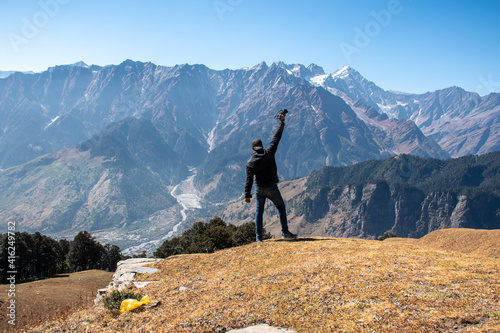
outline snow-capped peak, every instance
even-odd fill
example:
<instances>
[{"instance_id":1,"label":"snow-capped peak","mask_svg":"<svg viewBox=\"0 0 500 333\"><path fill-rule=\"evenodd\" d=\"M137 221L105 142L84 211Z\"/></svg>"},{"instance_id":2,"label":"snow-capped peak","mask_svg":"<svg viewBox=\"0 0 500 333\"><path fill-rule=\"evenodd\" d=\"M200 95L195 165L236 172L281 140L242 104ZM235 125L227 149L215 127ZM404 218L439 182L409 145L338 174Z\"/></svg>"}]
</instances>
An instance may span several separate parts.
<instances>
[{"instance_id":1,"label":"snow-capped peak","mask_svg":"<svg viewBox=\"0 0 500 333\"><path fill-rule=\"evenodd\" d=\"M352 68L349 66L344 66L332 74L332 77L336 78L336 77L344 79L345 78L350 75L351 71L352 73Z\"/></svg>"},{"instance_id":2,"label":"snow-capped peak","mask_svg":"<svg viewBox=\"0 0 500 333\"><path fill-rule=\"evenodd\" d=\"M280 61L272 64L280 67L286 70L288 74L308 80L313 77L324 74L324 69L319 66L315 64L311 64L307 67L301 64L287 64L282 61Z\"/></svg>"},{"instance_id":3,"label":"snow-capped peak","mask_svg":"<svg viewBox=\"0 0 500 333\"><path fill-rule=\"evenodd\" d=\"M89 68L89 67L85 62L81 61L68 65L70 66L81 67L85 68Z\"/></svg>"},{"instance_id":4,"label":"snow-capped peak","mask_svg":"<svg viewBox=\"0 0 500 333\"><path fill-rule=\"evenodd\" d=\"M332 74L324 74L320 75L317 75L313 77L309 78L309 82L316 86L324 86L325 84L325 80Z\"/></svg>"}]
</instances>

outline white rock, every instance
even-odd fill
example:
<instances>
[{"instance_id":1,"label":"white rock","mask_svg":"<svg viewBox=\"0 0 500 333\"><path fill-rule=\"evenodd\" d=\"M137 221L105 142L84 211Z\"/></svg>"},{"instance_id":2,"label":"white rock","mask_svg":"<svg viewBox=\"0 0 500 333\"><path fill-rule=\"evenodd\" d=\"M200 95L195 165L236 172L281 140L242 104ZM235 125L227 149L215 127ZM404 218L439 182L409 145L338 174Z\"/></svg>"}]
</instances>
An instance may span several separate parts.
<instances>
[{"instance_id":1,"label":"white rock","mask_svg":"<svg viewBox=\"0 0 500 333\"><path fill-rule=\"evenodd\" d=\"M133 286L141 288L154 281L135 282L135 277L137 273L153 273L159 270L151 267L143 267L144 265L154 263L163 259L149 258L133 258L118 262L116 271L110 284L105 288L99 290L96 298L94 301L96 304L101 301L105 294L115 289L120 291L125 290Z\"/></svg>"}]
</instances>

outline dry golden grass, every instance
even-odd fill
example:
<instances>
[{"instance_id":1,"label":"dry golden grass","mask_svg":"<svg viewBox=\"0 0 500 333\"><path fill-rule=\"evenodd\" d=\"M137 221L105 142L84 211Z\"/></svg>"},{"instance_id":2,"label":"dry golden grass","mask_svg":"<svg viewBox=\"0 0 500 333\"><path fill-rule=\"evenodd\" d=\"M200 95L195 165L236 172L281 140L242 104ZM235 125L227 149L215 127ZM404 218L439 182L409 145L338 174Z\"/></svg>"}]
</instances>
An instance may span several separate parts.
<instances>
[{"instance_id":1,"label":"dry golden grass","mask_svg":"<svg viewBox=\"0 0 500 333\"><path fill-rule=\"evenodd\" d=\"M261 323L293 329L300 332L500 332L500 259L489 256L478 256L430 248L411 240L399 240L386 242L350 239L309 238L296 241L268 241L205 255L186 255L173 257L152 265L160 269L157 273L139 276L139 280L159 280L140 291L149 295L152 301L161 301L160 306L121 315L114 314L101 307L78 312L63 321L49 323L34 331L54 332L220 332Z\"/></svg>"},{"instance_id":2,"label":"dry golden grass","mask_svg":"<svg viewBox=\"0 0 500 333\"><path fill-rule=\"evenodd\" d=\"M3 310L0 314L0 332L9 332L40 324L48 320L52 320L56 318L63 318L77 310L91 306L96 296L96 290L107 286L112 278L113 273L99 270L90 270L86 271L68 274L33 282L23 283L16 285L16 326L9 325L6 308L9 301L8 294L9 285L0 285L0 293L2 297L0 302Z\"/></svg>"},{"instance_id":3,"label":"dry golden grass","mask_svg":"<svg viewBox=\"0 0 500 333\"><path fill-rule=\"evenodd\" d=\"M487 256L500 258L500 229L496 230L480 230L459 228L461 229L446 229L433 232L425 236L418 240L418 244L428 247L450 251L457 251L474 255Z\"/></svg>"}]
</instances>

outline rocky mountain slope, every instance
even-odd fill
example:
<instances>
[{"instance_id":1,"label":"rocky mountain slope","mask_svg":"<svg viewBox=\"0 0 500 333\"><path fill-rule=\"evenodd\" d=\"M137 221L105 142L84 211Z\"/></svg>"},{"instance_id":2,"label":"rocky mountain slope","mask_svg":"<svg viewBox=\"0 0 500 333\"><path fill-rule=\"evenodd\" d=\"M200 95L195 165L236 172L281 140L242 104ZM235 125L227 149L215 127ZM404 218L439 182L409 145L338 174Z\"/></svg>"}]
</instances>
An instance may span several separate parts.
<instances>
[{"instance_id":1,"label":"rocky mountain slope","mask_svg":"<svg viewBox=\"0 0 500 333\"><path fill-rule=\"evenodd\" d=\"M401 237L421 237L432 231L445 228L461 228L500 229L500 152L479 156L470 156L449 160L423 159L408 155L402 155L379 161L368 161L348 167L331 167L321 169L304 178L283 183L281 187L283 196L286 202L292 232L304 235L368 238L375 238L389 232ZM235 224L253 221L254 206L236 201L219 212L224 221ZM280 235L279 221L273 208L268 208L265 218L265 227L275 235Z\"/></svg>"},{"instance_id":2,"label":"rocky mountain slope","mask_svg":"<svg viewBox=\"0 0 500 333\"><path fill-rule=\"evenodd\" d=\"M188 176L187 167L181 162L181 158L167 145L149 121L129 118L109 126L103 132L76 146L68 147L56 152L39 157L28 163L3 171L0 177L0 199L2 203L1 218L6 221L15 219L22 230L39 231L52 235L67 236L86 230L103 238L107 233L111 233L113 242L122 246L148 241L152 237L168 233L180 218L180 209L170 192L173 184Z\"/></svg>"},{"instance_id":3,"label":"rocky mountain slope","mask_svg":"<svg viewBox=\"0 0 500 333\"><path fill-rule=\"evenodd\" d=\"M19 71L0 71L0 79L6 78L11 75L18 72ZM25 71L20 73L29 74L34 74L34 72L30 71Z\"/></svg>"}]
</instances>

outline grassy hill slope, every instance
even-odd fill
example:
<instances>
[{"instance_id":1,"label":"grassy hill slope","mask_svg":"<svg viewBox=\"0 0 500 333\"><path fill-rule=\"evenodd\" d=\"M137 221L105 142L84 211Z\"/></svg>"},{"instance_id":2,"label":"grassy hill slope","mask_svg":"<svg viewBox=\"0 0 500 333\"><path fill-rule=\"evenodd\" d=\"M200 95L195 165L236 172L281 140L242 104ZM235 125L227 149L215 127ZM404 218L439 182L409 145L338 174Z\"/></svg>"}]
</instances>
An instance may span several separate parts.
<instances>
[{"instance_id":1,"label":"grassy hill slope","mask_svg":"<svg viewBox=\"0 0 500 333\"><path fill-rule=\"evenodd\" d=\"M423 246L448 251L459 251L459 252L491 257L500 258L500 229L496 230L454 229L446 229L442 230L438 230L427 235L418 240L418 244Z\"/></svg>"},{"instance_id":2,"label":"grassy hill slope","mask_svg":"<svg viewBox=\"0 0 500 333\"><path fill-rule=\"evenodd\" d=\"M20 331L24 328L39 324L55 318L64 318L75 311L92 306L95 298L97 289L107 286L112 279L113 273L99 270L89 270L65 275L59 275L52 278L25 283L17 284L15 289L16 311L16 326L14 327L7 322L13 318L8 317L7 307L11 299L8 295L10 289L10 285L0 285L0 303L3 310L0 314L0 332L10 332L15 331L14 328Z\"/></svg>"},{"instance_id":3,"label":"grassy hill slope","mask_svg":"<svg viewBox=\"0 0 500 333\"><path fill-rule=\"evenodd\" d=\"M48 332L73 331L108 332L222 332L235 328L261 323L294 329L299 332L451 332L457 331L500 332L500 256L498 251L483 255L471 249L472 255L455 251L456 247L434 249L438 240L430 241L431 234L426 238L415 240L400 239L385 241L333 238L305 238L294 241L272 240L204 255L184 255L172 257L155 264L160 270L156 273L140 275L139 280L159 280L140 291L149 295L152 301L162 301L160 306L137 312L118 315L105 310L102 306L78 312L63 321L48 323L35 331ZM441 230L436 237L444 240L465 236L470 230ZM498 231L485 231L486 237L498 242ZM475 244L482 247L482 239L476 236Z\"/></svg>"}]
</instances>

